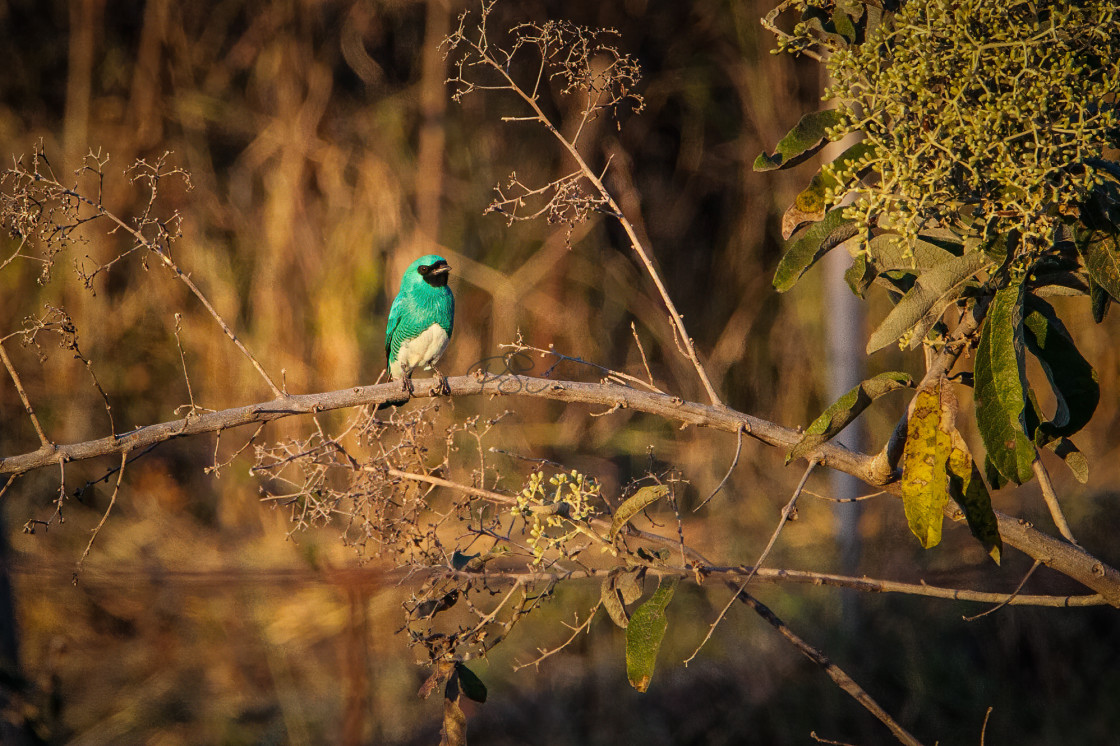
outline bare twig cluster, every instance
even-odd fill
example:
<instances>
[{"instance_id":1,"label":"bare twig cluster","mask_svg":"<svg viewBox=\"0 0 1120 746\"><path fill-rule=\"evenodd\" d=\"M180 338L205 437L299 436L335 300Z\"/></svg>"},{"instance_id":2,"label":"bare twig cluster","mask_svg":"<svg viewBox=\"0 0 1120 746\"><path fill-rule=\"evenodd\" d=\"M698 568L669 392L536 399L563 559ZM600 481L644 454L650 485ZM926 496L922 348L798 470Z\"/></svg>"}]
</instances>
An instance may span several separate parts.
<instances>
[{"instance_id":1,"label":"bare twig cluster","mask_svg":"<svg viewBox=\"0 0 1120 746\"><path fill-rule=\"evenodd\" d=\"M75 272L87 289L94 290L97 278L131 255L139 253L143 267L147 270L149 258L154 258L190 291L259 374L278 399L285 395L199 287L172 256L172 248L181 234L181 216L176 212L162 216L156 206L164 181L181 180L186 190L192 188L188 172L168 164L170 152L152 160L138 159L125 170L126 177L145 192L145 200L136 217L126 221L110 210L105 203L105 181L109 156L90 151L76 171L74 184L67 185L55 173L40 144L29 159L19 158L0 177L0 221L20 242L16 252L7 258L0 268L20 257L42 263L40 282L48 281L57 256L71 246L86 241L81 230L94 221L108 221L110 235L121 231L131 242L107 261L87 256L74 262ZM41 250L37 255L31 248L32 244Z\"/></svg>"},{"instance_id":2,"label":"bare twig cluster","mask_svg":"<svg viewBox=\"0 0 1120 746\"><path fill-rule=\"evenodd\" d=\"M504 48L494 42L488 24L495 2L483 2L477 20L468 12L461 14L459 29L444 42L449 54L455 54L456 75L450 79L456 100L479 90L508 93L529 108L526 115L504 117L504 121L534 123L548 131L576 165L576 170L541 188L526 187L515 176L488 209L505 213L511 222L543 215L553 219L585 219L593 208L619 221L639 261L655 285L665 305L680 353L692 363L710 401L717 406L723 404L652 258L652 254L603 181L604 172L594 171L578 144L587 122L605 112L617 115L619 107L627 102L640 111L643 99L633 89L640 77L640 69L634 59L601 40L615 32L589 29L562 22L517 25L509 31L510 43ZM584 96L572 135L567 135L542 109L548 81L560 80L559 96ZM535 71L527 85L514 77L515 61L518 68ZM531 208L525 200L535 197L541 204Z\"/></svg>"}]
</instances>

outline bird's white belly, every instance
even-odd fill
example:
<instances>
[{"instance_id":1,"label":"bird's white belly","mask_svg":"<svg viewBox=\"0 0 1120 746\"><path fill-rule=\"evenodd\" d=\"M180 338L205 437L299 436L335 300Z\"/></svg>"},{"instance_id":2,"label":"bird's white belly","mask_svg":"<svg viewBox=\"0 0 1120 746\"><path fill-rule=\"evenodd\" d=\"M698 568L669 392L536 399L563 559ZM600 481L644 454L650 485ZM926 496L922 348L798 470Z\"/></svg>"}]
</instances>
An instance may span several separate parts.
<instances>
[{"instance_id":1,"label":"bird's white belly","mask_svg":"<svg viewBox=\"0 0 1120 746\"><path fill-rule=\"evenodd\" d=\"M429 368L440 359L449 342L449 334L438 324L432 324L418 336L401 344L397 356L391 366L390 371L393 378L398 379L411 374L412 370L423 367Z\"/></svg>"}]
</instances>

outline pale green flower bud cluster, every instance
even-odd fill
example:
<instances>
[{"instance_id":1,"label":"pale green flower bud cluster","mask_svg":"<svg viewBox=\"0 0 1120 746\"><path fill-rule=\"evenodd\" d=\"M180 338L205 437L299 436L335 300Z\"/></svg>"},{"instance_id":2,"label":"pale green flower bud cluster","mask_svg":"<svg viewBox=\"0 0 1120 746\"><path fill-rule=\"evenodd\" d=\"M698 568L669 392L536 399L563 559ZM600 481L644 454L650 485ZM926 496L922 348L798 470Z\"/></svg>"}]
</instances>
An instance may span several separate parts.
<instances>
[{"instance_id":1,"label":"pale green flower bud cluster","mask_svg":"<svg viewBox=\"0 0 1120 746\"><path fill-rule=\"evenodd\" d=\"M1079 216L1079 206L1102 178L1088 161L1120 143L1117 96L1120 91L1120 7L1112 0L1012 2L981 0L911 0L873 29L861 45L836 45L827 62L833 81L825 97L838 100L844 121L830 133L831 140L859 131L872 148L864 157L832 170L838 184L825 197L834 206L852 191L857 197L846 213L866 229L885 224L908 239L926 226L955 224L984 237L1018 231L1024 251L1051 247L1059 224Z\"/></svg>"},{"instance_id":2,"label":"pale green flower bud cluster","mask_svg":"<svg viewBox=\"0 0 1120 746\"><path fill-rule=\"evenodd\" d=\"M525 520L528 528L527 542L533 551L535 564L540 564L549 550L561 548L580 531L578 524L584 523L595 513L594 502L601 499L600 486L596 480L573 469L569 473L561 472L546 479L543 471L539 470L530 474L529 481L517 497L517 504L510 509L511 516Z\"/></svg>"}]
</instances>

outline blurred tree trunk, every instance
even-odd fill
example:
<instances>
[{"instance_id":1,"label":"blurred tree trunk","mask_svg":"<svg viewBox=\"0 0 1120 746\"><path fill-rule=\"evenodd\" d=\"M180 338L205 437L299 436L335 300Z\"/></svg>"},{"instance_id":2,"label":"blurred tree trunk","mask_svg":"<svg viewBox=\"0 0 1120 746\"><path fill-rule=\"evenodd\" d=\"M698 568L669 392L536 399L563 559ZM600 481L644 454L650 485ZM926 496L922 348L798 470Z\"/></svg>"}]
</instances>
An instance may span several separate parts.
<instances>
[{"instance_id":1,"label":"blurred tree trunk","mask_svg":"<svg viewBox=\"0 0 1120 746\"><path fill-rule=\"evenodd\" d=\"M828 342L828 395L829 403L837 400L867 377L863 351L865 342L864 325L865 311L860 299L849 289L844 277L850 258L845 250L839 249L828 254L824 260L825 306L825 332ZM861 551L860 519L861 502L837 502L834 509L836 538L840 559L840 572L849 575L857 575ZM831 497L838 500L851 500L859 495L863 488L862 481L834 469L829 476ZM855 633L859 626L857 611L857 592L849 589L841 592L843 625L846 632ZM854 450L863 451L866 443L864 420L858 419L835 440Z\"/></svg>"},{"instance_id":2,"label":"blurred tree trunk","mask_svg":"<svg viewBox=\"0 0 1120 746\"><path fill-rule=\"evenodd\" d=\"M419 88L421 122L419 134L415 195L417 234L413 254L430 252L439 243L445 138L445 116L448 98L445 82L447 77L447 65L441 45L442 40L449 34L451 13L449 0L428 0L425 27L425 37L422 54L422 73Z\"/></svg>"},{"instance_id":3,"label":"blurred tree trunk","mask_svg":"<svg viewBox=\"0 0 1120 746\"><path fill-rule=\"evenodd\" d=\"M4 511L0 509L0 744L7 746L23 746L34 742L24 721L24 708L19 703L26 695L28 688L20 666L17 620L11 581L11 549L6 531Z\"/></svg>"},{"instance_id":4,"label":"blurred tree trunk","mask_svg":"<svg viewBox=\"0 0 1120 746\"><path fill-rule=\"evenodd\" d=\"M373 722L371 708L371 684L369 672L369 625L368 612L369 592L360 587L344 588L347 596L350 616L344 639L344 659L345 683L343 723L340 743L344 746L357 746L368 742L369 723Z\"/></svg>"},{"instance_id":5,"label":"blurred tree trunk","mask_svg":"<svg viewBox=\"0 0 1120 746\"><path fill-rule=\"evenodd\" d=\"M63 125L63 142L67 166L74 169L90 147L88 135L93 72L98 33L103 17L103 0L70 0L69 59L66 87L66 99L65 118Z\"/></svg>"},{"instance_id":6,"label":"blurred tree trunk","mask_svg":"<svg viewBox=\"0 0 1120 746\"><path fill-rule=\"evenodd\" d=\"M850 257L846 251L838 249L824 257L823 266L825 328L828 350L828 401L834 402L866 378L865 333L866 306L849 288L844 275L850 264ZM853 501L864 489L861 481L834 469L830 474L830 494L834 499L850 501L834 503L834 525L841 572L848 575L857 575L860 562L862 540L860 532L861 503ZM841 591L842 629L851 640L859 631L858 597L854 590ZM851 449L863 451L867 442L865 422L860 418L835 440ZM829 162L854 143L851 136L826 147L819 156L821 163ZM818 71L821 92L831 83L826 66L820 65Z\"/></svg>"}]
</instances>

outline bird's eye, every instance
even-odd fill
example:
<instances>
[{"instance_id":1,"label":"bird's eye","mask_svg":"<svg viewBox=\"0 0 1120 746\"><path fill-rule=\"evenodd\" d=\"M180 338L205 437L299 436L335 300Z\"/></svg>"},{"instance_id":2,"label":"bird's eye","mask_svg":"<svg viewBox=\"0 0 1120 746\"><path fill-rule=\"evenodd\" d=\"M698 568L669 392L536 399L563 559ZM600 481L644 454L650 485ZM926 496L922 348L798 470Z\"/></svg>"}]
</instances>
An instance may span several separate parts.
<instances>
[{"instance_id":1,"label":"bird's eye","mask_svg":"<svg viewBox=\"0 0 1120 746\"><path fill-rule=\"evenodd\" d=\"M422 275L426 275L430 270L432 268L428 265L420 265L418 268L418 272Z\"/></svg>"}]
</instances>

